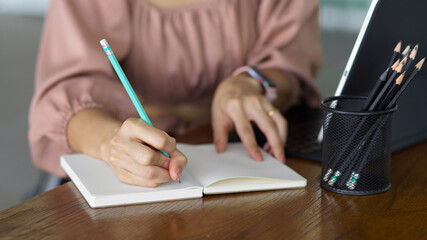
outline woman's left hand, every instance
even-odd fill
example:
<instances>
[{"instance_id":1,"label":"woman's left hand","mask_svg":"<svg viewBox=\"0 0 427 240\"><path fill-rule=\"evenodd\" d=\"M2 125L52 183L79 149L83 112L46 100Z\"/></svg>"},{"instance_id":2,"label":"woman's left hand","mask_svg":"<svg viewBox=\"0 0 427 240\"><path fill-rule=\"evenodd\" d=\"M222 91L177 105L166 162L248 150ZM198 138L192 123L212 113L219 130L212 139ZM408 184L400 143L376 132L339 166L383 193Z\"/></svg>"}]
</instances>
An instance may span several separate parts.
<instances>
[{"instance_id":1,"label":"woman's left hand","mask_svg":"<svg viewBox=\"0 0 427 240\"><path fill-rule=\"evenodd\" d=\"M245 74L242 74L225 79L218 87L213 98L212 113L212 122L214 141L218 153L222 153L225 149L228 141L228 133L235 129L240 138L251 157L258 162L264 160L258 148L253 129L251 125L251 121L256 124L266 137L267 141L263 148L281 162L285 162L284 146L286 141L287 131L287 121L282 115L267 99L262 93L262 88L258 81Z\"/></svg>"}]
</instances>

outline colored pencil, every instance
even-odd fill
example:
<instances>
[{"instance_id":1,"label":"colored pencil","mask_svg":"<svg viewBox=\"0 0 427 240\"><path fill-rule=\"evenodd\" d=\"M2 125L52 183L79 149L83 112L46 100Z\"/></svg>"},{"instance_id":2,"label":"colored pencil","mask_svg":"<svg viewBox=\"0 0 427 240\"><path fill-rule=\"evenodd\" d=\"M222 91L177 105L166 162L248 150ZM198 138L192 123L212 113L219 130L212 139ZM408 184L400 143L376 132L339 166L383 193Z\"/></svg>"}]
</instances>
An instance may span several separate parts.
<instances>
[{"instance_id":1,"label":"colored pencil","mask_svg":"<svg viewBox=\"0 0 427 240\"><path fill-rule=\"evenodd\" d=\"M149 118L141 104L133 89L126 76L122 69L113 52L107 41L103 38L100 42L100 43L109 59L112 65L123 85L128 94L138 113L143 121L152 126L153 126ZM158 150L166 156L170 158L169 154L161 150Z\"/></svg>"}]
</instances>

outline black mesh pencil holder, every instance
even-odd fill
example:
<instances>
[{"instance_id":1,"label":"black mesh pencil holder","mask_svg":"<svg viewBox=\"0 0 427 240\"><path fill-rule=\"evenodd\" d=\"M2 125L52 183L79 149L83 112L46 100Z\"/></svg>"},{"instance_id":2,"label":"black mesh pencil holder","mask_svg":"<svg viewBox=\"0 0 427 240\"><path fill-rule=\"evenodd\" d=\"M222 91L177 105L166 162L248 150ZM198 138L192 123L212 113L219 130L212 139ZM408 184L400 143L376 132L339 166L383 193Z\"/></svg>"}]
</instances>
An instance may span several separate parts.
<instances>
[{"instance_id":1,"label":"black mesh pencil holder","mask_svg":"<svg viewBox=\"0 0 427 240\"><path fill-rule=\"evenodd\" d=\"M355 97L341 96L325 98L322 102L322 108L324 111L323 136L322 163L322 173L321 186L330 191L343 194L358 195L367 195L379 193L386 191L391 187L390 180L391 134L391 124L392 114L396 111L397 107L386 110L368 112L363 110L366 101L366 97Z\"/></svg>"}]
</instances>

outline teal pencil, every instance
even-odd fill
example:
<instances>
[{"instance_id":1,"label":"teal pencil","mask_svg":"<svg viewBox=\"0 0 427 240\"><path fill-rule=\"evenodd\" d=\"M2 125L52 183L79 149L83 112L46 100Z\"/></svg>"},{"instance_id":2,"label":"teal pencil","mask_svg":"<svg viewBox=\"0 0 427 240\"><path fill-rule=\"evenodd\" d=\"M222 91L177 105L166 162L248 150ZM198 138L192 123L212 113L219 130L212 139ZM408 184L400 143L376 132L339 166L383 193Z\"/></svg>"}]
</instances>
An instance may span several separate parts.
<instances>
[{"instance_id":1,"label":"teal pencil","mask_svg":"<svg viewBox=\"0 0 427 240\"><path fill-rule=\"evenodd\" d=\"M103 48L118 76L121 81L131 100L140 116L143 121L152 126L153 126L148 116L142 106L134 91L127 78L123 71L114 54L111 48L108 43L104 38L100 42ZM158 150L166 156L170 158L169 154L161 150Z\"/></svg>"}]
</instances>

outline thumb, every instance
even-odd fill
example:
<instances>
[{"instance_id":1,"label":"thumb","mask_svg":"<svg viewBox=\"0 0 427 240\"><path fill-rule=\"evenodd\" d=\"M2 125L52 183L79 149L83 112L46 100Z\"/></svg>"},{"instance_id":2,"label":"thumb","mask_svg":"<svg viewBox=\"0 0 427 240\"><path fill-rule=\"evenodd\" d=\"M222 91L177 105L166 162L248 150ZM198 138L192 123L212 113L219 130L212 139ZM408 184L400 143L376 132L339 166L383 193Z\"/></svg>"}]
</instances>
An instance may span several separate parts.
<instances>
[{"instance_id":1,"label":"thumb","mask_svg":"<svg viewBox=\"0 0 427 240\"><path fill-rule=\"evenodd\" d=\"M169 172L170 175L173 180L178 181L183 170L186 166L188 161L185 155L177 149L170 153Z\"/></svg>"}]
</instances>

